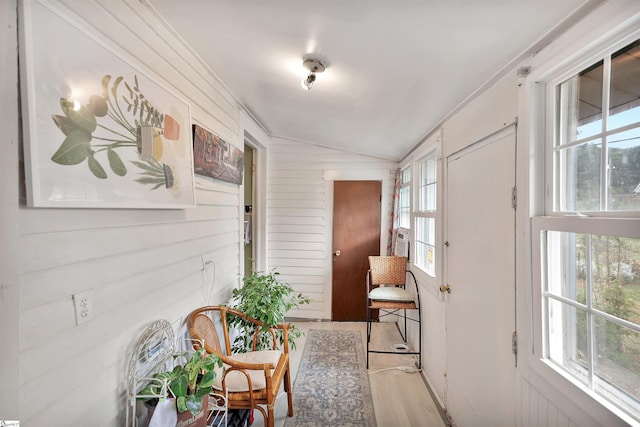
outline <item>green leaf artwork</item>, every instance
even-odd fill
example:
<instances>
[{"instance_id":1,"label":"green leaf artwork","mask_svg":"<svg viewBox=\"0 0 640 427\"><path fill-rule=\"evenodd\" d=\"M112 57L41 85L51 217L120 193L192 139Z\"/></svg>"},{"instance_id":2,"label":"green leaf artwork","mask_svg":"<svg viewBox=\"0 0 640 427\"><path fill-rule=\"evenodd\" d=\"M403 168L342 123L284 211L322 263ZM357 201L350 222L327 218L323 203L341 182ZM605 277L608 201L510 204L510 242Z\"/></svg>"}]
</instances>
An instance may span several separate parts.
<instances>
[{"instance_id":1,"label":"green leaf artwork","mask_svg":"<svg viewBox=\"0 0 640 427\"><path fill-rule=\"evenodd\" d=\"M151 190L174 187L173 167L161 162L163 149L163 137L177 141L180 127L172 117L163 114L149 102L140 89L137 76L134 75L133 87L121 75L112 80L111 75L106 75L101 79L102 95L95 94L90 97L88 104L73 108L73 103L64 98L59 101L63 115L52 115L52 120L66 137L51 158L53 162L64 166L79 165L86 161L89 171L98 179L108 179L107 169L103 165L108 163L108 169L117 176L122 177L128 174L128 170L122 156L123 150L133 150L137 155L137 160L130 160L131 164L140 169L139 176L135 181L143 185L151 185Z\"/></svg>"}]
</instances>

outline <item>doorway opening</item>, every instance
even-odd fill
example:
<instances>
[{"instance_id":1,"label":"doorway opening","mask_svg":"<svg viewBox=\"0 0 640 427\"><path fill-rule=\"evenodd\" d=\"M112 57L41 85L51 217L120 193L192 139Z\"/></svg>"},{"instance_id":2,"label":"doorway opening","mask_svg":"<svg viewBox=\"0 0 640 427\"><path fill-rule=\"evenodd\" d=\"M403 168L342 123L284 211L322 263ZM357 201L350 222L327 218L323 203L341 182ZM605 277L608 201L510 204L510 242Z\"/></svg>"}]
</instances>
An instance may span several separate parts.
<instances>
[{"instance_id":1,"label":"doorway opening","mask_svg":"<svg viewBox=\"0 0 640 427\"><path fill-rule=\"evenodd\" d=\"M255 260L256 258L254 240L254 219L253 208L255 204L255 150L245 142L244 147L244 175L243 179L244 185L244 276L250 276L255 268Z\"/></svg>"}]
</instances>

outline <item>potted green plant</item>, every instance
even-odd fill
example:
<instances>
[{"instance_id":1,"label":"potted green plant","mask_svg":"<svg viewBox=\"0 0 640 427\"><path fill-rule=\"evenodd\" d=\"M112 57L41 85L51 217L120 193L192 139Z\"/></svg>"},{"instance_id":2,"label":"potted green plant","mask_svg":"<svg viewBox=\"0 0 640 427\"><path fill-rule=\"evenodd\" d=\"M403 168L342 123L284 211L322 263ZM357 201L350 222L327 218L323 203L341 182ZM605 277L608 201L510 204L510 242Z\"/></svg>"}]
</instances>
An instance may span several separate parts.
<instances>
[{"instance_id":1,"label":"potted green plant","mask_svg":"<svg viewBox=\"0 0 640 427\"><path fill-rule=\"evenodd\" d=\"M254 271L251 275L243 277L243 286L233 290L231 307L243 312L249 316L263 322L262 330L266 331L277 324L285 321L285 314L290 310L296 308L302 304L308 304L312 300L299 293L295 293L291 285L278 279L279 273L274 269L268 272ZM233 352L245 352L249 350L251 345L251 340L256 330L257 326L236 316L229 316L229 324L239 329L241 333L235 340L233 344ZM295 342L303 333L293 325L289 328L288 337L289 345L295 349ZM271 334L261 334L257 346L257 350L269 348L271 344ZM283 337L281 333L277 338L282 343Z\"/></svg>"},{"instance_id":2,"label":"potted green plant","mask_svg":"<svg viewBox=\"0 0 640 427\"><path fill-rule=\"evenodd\" d=\"M153 378L148 385L138 393L142 396L162 396L175 399L175 404L179 419L181 415L187 418L203 419L206 426L206 413L207 407L204 403L208 400L208 396L212 391L212 386L216 376L216 367L221 368L223 363L216 354L206 354L202 348L190 353L184 353L174 356L174 368L170 371L165 371L154 374ZM158 400L145 398L146 401L155 400L154 404Z\"/></svg>"}]
</instances>

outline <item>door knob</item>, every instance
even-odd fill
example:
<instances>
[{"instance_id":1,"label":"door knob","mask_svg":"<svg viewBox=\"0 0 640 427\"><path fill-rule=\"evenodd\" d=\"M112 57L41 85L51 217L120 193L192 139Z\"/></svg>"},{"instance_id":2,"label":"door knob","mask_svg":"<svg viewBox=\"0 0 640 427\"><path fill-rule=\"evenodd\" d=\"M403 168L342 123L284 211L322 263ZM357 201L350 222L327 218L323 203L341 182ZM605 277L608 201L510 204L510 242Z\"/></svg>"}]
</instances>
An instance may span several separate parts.
<instances>
[{"instance_id":1,"label":"door knob","mask_svg":"<svg viewBox=\"0 0 640 427\"><path fill-rule=\"evenodd\" d=\"M446 287L445 285L441 285L439 288L440 292L445 293L445 292L450 293L451 293L451 289L449 285L447 283Z\"/></svg>"},{"instance_id":2,"label":"door knob","mask_svg":"<svg viewBox=\"0 0 640 427\"><path fill-rule=\"evenodd\" d=\"M332 254L337 257L341 255L341 251L339 250L337 250Z\"/></svg>"}]
</instances>

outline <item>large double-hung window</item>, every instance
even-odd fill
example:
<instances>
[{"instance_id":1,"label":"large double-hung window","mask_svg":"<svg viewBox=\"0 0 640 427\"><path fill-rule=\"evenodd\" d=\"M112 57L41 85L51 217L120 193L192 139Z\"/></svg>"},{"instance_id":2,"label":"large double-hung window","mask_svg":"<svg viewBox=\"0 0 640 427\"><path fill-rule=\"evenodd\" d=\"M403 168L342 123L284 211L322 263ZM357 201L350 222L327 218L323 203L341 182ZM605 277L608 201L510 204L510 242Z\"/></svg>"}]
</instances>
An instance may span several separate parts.
<instances>
[{"instance_id":1,"label":"large double-hung window","mask_svg":"<svg viewBox=\"0 0 640 427\"><path fill-rule=\"evenodd\" d=\"M542 359L581 386L587 393L640 421L640 40L607 51L591 65L547 83L548 114L546 183L548 191L543 215L533 218L534 241L538 243L533 253L539 260Z\"/></svg>"}]
</instances>

